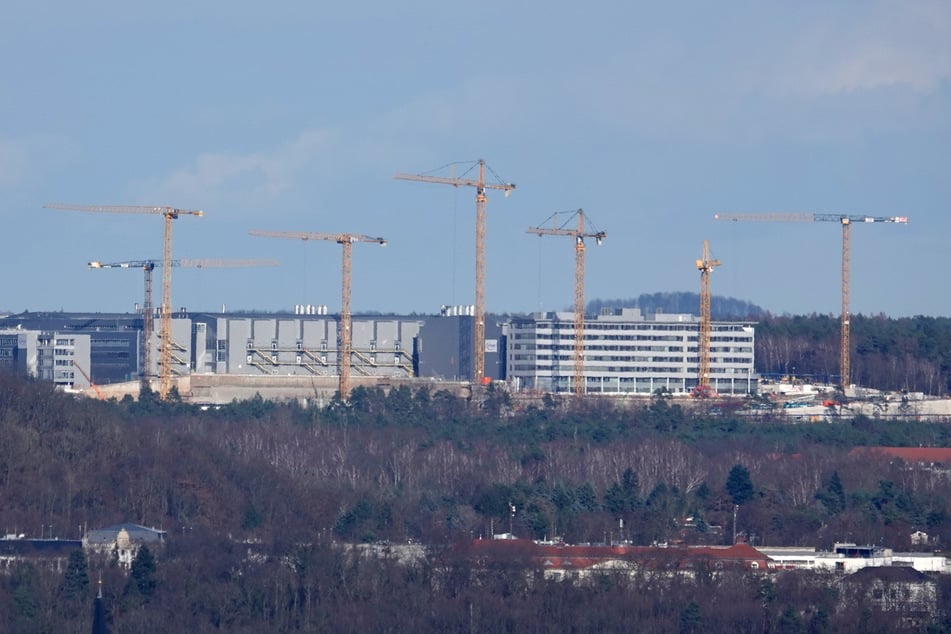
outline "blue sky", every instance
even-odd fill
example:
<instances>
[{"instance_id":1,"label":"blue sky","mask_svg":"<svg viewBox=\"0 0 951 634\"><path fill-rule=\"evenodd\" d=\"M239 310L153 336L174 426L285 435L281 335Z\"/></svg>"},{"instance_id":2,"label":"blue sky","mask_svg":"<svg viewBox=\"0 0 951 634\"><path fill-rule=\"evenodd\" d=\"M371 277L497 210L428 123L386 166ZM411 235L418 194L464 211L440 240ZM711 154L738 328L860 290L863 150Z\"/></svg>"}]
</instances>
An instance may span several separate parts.
<instances>
[{"instance_id":1,"label":"blue sky","mask_svg":"<svg viewBox=\"0 0 951 634\"><path fill-rule=\"evenodd\" d=\"M716 212L811 212L909 216L908 226L872 224L852 230L852 310L860 314L951 316L945 253L951 226L951 4L943 1L767 2L433 2L274 2L133 3L105 0L77 3L12 0L0 19L0 212L3 222L1 310L127 311L142 298L142 276L134 271L89 271L84 263L162 257L160 217L46 210L43 203L167 205L206 212L175 221L174 256L184 258L278 258L280 268L174 270L173 303L193 310L290 308L302 302L340 307L340 246L247 236L249 229L361 233L388 238L389 246L355 245L353 269L353 310L435 313L441 305L473 302L475 191L392 179L395 172L424 173L452 162L483 159L500 177L519 186L509 198L489 191L486 305L491 312L563 309L573 302L573 246L570 239L526 234L554 212L581 208L608 239L587 251L587 299L629 298L645 292L696 290L702 240L724 264L713 275L713 293L749 300L777 313L839 313L841 229L835 224L716 223Z\"/></svg>"}]
</instances>

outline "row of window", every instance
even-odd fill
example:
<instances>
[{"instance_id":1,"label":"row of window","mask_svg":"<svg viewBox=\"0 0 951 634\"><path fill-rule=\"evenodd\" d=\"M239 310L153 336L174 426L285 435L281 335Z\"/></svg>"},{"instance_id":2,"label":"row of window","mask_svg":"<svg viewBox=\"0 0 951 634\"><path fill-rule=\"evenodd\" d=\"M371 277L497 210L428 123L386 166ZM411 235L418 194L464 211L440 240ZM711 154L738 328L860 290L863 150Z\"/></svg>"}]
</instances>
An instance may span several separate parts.
<instances>
[{"instance_id":1,"label":"row of window","mask_svg":"<svg viewBox=\"0 0 951 634\"><path fill-rule=\"evenodd\" d=\"M607 377L612 374L625 375L637 374L654 376L661 375L674 375L685 376L696 375L698 371L697 366L685 369L678 367L651 367L643 368L627 366L600 366L596 368L587 368L585 373L589 380L601 378L609 378L614 381L619 377ZM569 364L542 367L534 364L513 364L512 369L512 374L543 375L550 374L557 371L563 373L569 373L573 370ZM710 369L711 375L738 375L748 378L751 374L751 368L722 368L714 367Z\"/></svg>"}]
</instances>

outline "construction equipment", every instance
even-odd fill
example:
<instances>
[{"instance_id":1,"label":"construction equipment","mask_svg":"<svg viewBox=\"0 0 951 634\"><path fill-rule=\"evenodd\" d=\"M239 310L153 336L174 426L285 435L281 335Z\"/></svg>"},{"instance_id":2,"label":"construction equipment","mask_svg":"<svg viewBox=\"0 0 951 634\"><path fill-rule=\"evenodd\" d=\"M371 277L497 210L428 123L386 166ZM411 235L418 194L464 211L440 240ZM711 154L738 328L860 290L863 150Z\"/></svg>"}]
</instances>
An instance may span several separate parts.
<instances>
[{"instance_id":1,"label":"construction equipment","mask_svg":"<svg viewBox=\"0 0 951 634\"><path fill-rule=\"evenodd\" d=\"M711 303L710 274L720 263L719 259L711 259L708 240L703 240L703 248L702 259L696 260L696 267L700 272L701 285L700 296L700 318L698 343L699 359L697 394L701 396L709 396L712 390L710 383L710 356L712 320L711 315Z\"/></svg>"},{"instance_id":2,"label":"construction equipment","mask_svg":"<svg viewBox=\"0 0 951 634\"><path fill-rule=\"evenodd\" d=\"M79 364L74 360L72 362L72 366L76 368L84 378L87 382L96 395L99 400L105 400L105 395L99 388L92 380L89 374L87 374Z\"/></svg>"},{"instance_id":3,"label":"construction equipment","mask_svg":"<svg viewBox=\"0 0 951 634\"><path fill-rule=\"evenodd\" d=\"M600 247L606 236L605 232L594 229L586 231L585 226L586 215L582 209L568 212L555 212L542 225L550 222L550 226L531 227L526 231L540 236L549 235L569 236L575 238L574 315L574 362L573 367L574 383L573 388L574 394L579 396L584 394L586 385L584 374L584 333L585 311L584 288L585 264L585 250L584 237L594 238ZM569 226L572 221L576 221L575 227ZM560 224L561 218L566 218Z\"/></svg>"},{"instance_id":4,"label":"construction equipment","mask_svg":"<svg viewBox=\"0 0 951 634\"><path fill-rule=\"evenodd\" d=\"M398 179L451 185L455 187L467 186L476 188L475 297L474 308L475 312L474 329L474 364L472 382L477 385L482 385L484 376L485 330L485 299L484 294L485 266L486 218L485 210L487 199L485 193L486 189L494 189L503 191L506 197L516 188L515 184L505 183L489 168L490 172L496 177L498 183L485 183L486 163L480 158L478 161L466 163L469 167L462 176L478 166L478 175L476 179L452 176L448 177L435 176L429 173L415 175L398 173L393 178ZM453 172L456 166L464 163L453 163L438 169L449 167Z\"/></svg>"},{"instance_id":5,"label":"construction equipment","mask_svg":"<svg viewBox=\"0 0 951 634\"><path fill-rule=\"evenodd\" d=\"M849 306L850 266L850 228L853 223L886 223L907 224L908 220L907 216L875 217L863 215L804 213L767 213L765 214L715 214L714 220L732 221L797 222L839 222L842 227L842 261L841 270L842 292L842 305L840 331L840 388L844 391L850 384L850 310Z\"/></svg>"},{"instance_id":6,"label":"construction equipment","mask_svg":"<svg viewBox=\"0 0 951 634\"><path fill-rule=\"evenodd\" d=\"M162 399L167 397L171 389L171 289L172 221L183 215L188 215L201 217L204 213L200 210L186 210L163 206L89 205L45 204L45 208L61 210L70 210L107 213L132 214L157 214L162 216L164 221L163 242L163 291L161 312L160 345L160 371L159 393Z\"/></svg>"},{"instance_id":7,"label":"construction equipment","mask_svg":"<svg viewBox=\"0 0 951 634\"><path fill-rule=\"evenodd\" d=\"M135 260L111 263L104 263L100 261L91 261L86 265L91 269L142 269L144 274L143 329L143 345L142 366L143 370L141 380L143 388L151 388L152 348L151 344L153 331L152 272L156 266L163 266L164 262L153 260ZM170 267L195 268L227 268L261 266L276 266L280 263L276 260L218 259L176 259L169 262ZM171 360L167 359L166 365L171 368Z\"/></svg>"},{"instance_id":8,"label":"construction equipment","mask_svg":"<svg viewBox=\"0 0 951 634\"><path fill-rule=\"evenodd\" d=\"M253 236L309 240L320 240L336 242L342 246L342 287L341 310L338 327L339 349L338 361L340 398L345 401L349 398L352 343L352 319L350 306L351 298L352 264L352 248L354 243L359 242L376 243L384 247L388 242L383 238L358 234L272 231L253 230L248 233Z\"/></svg>"}]
</instances>

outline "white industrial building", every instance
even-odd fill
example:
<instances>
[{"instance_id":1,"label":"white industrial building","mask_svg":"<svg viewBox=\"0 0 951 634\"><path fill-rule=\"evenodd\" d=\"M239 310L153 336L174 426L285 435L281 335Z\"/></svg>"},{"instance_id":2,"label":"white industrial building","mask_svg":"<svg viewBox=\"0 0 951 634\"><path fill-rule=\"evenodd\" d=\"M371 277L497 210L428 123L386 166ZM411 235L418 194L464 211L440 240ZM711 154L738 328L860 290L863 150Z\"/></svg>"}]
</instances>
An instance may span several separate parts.
<instances>
[{"instance_id":1,"label":"white industrial building","mask_svg":"<svg viewBox=\"0 0 951 634\"><path fill-rule=\"evenodd\" d=\"M651 394L661 388L677 393L689 392L697 386L699 367L699 317L687 314L659 314L644 316L637 307L605 311L593 318L586 318L584 326L584 361L585 393L634 393ZM573 392L574 362L574 314L570 312L547 312L510 320L507 329L506 375L514 390L535 390L545 392ZM711 327L710 384L717 393L744 394L754 392L756 388L754 369L754 328L751 322L713 322Z\"/></svg>"}]
</instances>

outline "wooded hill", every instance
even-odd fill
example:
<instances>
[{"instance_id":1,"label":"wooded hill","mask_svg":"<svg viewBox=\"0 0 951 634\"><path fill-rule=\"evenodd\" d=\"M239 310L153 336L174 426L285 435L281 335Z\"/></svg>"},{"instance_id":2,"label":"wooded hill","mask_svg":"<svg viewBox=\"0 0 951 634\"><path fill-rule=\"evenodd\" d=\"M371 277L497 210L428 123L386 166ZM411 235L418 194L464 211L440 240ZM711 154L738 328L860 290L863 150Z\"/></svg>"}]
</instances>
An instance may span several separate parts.
<instances>
[{"instance_id":1,"label":"wooded hill","mask_svg":"<svg viewBox=\"0 0 951 634\"><path fill-rule=\"evenodd\" d=\"M38 534L41 527L55 527L55 537L77 539L81 530L129 520L169 531L169 546L155 556L154 569L129 578L111 565L101 570L114 632L412 631L679 631L757 631L778 629L781 622L815 631L852 631L855 623L892 627L894 622L842 608L827 583L799 575L770 579L728 575L707 579L702 591L692 583L649 576L609 578L595 585L533 583L514 561L477 569L445 548L504 527L527 539L560 536L572 543L625 539L642 544L668 540L720 544L732 540L732 505L740 504L736 528L755 544L829 547L842 539L908 550L910 533L921 528L943 545L951 541L951 483L943 471L850 453L858 445L949 446L951 425L857 420L834 424L804 425L692 415L663 394L640 406L595 399L579 407L550 398L539 406L515 411L506 393L491 389L478 404L444 392L356 389L349 404L338 402L323 410L251 400L208 411L151 397L112 404L55 393L49 385L0 374L0 520L6 533ZM74 570L69 581L38 566L20 565L0 577L0 631L85 631L94 589ZM389 561L352 560L331 544L410 540L435 547L427 561L407 568Z\"/></svg>"}]
</instances>

